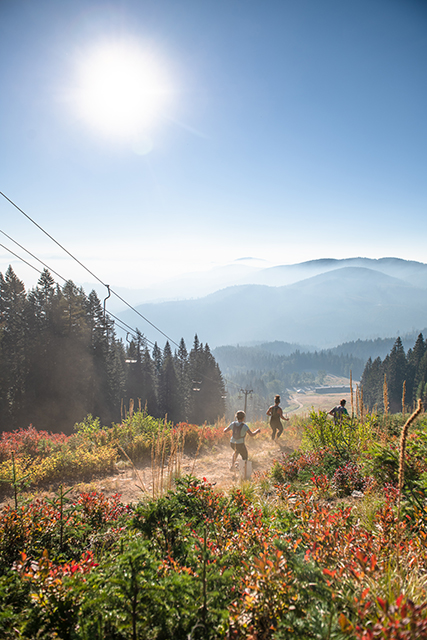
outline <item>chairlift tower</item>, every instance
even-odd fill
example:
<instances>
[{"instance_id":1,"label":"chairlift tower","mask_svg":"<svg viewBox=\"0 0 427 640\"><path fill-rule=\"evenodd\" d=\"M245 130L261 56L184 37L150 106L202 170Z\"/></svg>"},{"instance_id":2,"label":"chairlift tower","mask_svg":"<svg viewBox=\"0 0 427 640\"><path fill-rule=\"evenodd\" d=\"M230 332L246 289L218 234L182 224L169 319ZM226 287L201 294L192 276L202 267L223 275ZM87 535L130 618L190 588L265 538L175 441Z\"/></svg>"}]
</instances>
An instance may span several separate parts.
<instances>
[{"instance_id":1,"label":"chairlift tower","mask_svg":"<svg viewBox=\"0 0 427 640\"><path fill-rule=\"evenodd\" d=\"M247 399L249 394L250 396L253 392L253 390L244 389L240 389L240 393L244 394L245 399L244 402L244 409L246 415L247 407Z\"/></svg>"}]
</instances>

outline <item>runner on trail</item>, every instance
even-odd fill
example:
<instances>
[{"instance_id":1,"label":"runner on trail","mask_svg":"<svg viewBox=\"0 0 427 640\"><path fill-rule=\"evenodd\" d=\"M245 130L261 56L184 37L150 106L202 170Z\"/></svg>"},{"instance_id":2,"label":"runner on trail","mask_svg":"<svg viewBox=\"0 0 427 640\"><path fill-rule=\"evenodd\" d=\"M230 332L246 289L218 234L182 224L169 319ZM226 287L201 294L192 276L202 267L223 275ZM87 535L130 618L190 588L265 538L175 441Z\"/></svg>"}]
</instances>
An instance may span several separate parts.
<instances>
[{"instance_id":1,"label":"runner on trail","mask_svg":"<svg viewBox=\"0 0 427 640\"><path fill-rule=\"evenodd\" d=\"M342 399L339 405L338 405L332 409L328 413L334 417L334 420L337 424L337 422L341 422L343 417L349 415L347 410L345 407L346 403L346 399Z\"/></svg>"},{"instance_id":2,"label":"runner on trail","mask_svg":"<svg viewBox=\"0 0 427 640\"><path fill-rule=\"evenodd\" d=\"M232 470L236 462L239 453L244 461L248 461L248 452L245 443L245 438L248 433L252 437L256 435L260 432L260 428L253 432L250 429L244 421L246 416L244 411L237 411L236 416L236 420L231 423L224 429L224 433L232 431L230 442L230 446L234 451L230 468Z\"/></svg>"},{"instance_id":3,"label":"runner on trail","mask_svg":"<svg viewBox=\"0 0 427 640\"><path fill-rule=\"evenodd\" d=\"M289 418L285 417L282 409L279 405L281 400L279 395L275 395L275 404L269 407L266 413L266 415L270 416L270 426L272 430L272 439L275 440L277 430L277 438L279 438L283 431L283 426L281 420L289 421Z\"/></svg>"}]
</instances>

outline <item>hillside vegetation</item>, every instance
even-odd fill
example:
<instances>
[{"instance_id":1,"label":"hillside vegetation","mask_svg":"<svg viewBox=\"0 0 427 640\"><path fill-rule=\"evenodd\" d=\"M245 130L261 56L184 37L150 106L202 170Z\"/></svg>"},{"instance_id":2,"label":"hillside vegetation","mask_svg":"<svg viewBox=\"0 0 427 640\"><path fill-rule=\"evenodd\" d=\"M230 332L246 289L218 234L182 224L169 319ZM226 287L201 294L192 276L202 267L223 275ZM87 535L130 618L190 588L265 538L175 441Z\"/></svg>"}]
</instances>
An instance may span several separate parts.
<instances>
[{"instance_id":1,"label":"hillside vegetation","mask_svg":"<svg viewBox=\"0 0 427 640\"><path fill-rule=\"evenodd\" d=\"M412 406L417 399L422 399L425 404L427 400L427 342L420 333L414 345L406 354L401 339L397 338L389 354L382 361L379 356L373 360L369 358L360 381L364 391L364 401L371 410L375 406L379 410L386 413L390 410L396 412Z\"/></svg>"},{"instance_id":2,"label":"hillside vegetation","mask_svg":"<svg viewBox=\"0 0 427 640\"><path fill-rule=\"evenodd\" d=\"M151 416L174 421L212 422L224 413L224 386L221 373L207 344L202 344L196 335L189 353L182 339L173 353L168 340L162 350L155 342L150 351L145 337L137 330L127 334L126 344L116 337L114 321L105 310L94 290L88 296L70 280L60 288L47 270L43 272L36 287L28 293L10 266L5 275L0 273L0 430L11 430L30 423L39 428L70 433L75 422L80 422L88 413L99 416L103 423L118 422L132 403L148 410Z\"/></svg>"},{"instance_id":3,"label":"hillside vegetation","mask_svg":"<svg viewBox=\"0 0 427 640\"><path fill-rule=\"evenodd\" d=\"M338 423L321 411L285 424L284 442L301 440L301 447L292 453L279 453L268 469L256 472L250 482L240 482L231 470L234 481L228 489L216 488L205 479L181 474L175 464L179 457L176 430L138 412L110 433L95 420L87 420L76 429L81 453L109 445L116 447L116 456L149 454L158 471L154 494L142 490L139 502L122 504L119 495L108 497L96 491L72 494L60 484L51 497L28 500L25 496L25 463L52 459L67 439L46 434L38 441L33 431L2 435L2 456L11 471L12 502L0 511L0 592L3 638L58 638L65 640L226 639L353 639L357 640L427 638L426 581L427 499L427 423L420 410L402 427L405 418L368 414L361 403L353 416ZM206 428L182 427L198 434L193 455L214 457L223 439L223 425ZM142 443L151 443L143 454ZM259 447L271 446L261 439Z\"/></svg>"}]
</instances>

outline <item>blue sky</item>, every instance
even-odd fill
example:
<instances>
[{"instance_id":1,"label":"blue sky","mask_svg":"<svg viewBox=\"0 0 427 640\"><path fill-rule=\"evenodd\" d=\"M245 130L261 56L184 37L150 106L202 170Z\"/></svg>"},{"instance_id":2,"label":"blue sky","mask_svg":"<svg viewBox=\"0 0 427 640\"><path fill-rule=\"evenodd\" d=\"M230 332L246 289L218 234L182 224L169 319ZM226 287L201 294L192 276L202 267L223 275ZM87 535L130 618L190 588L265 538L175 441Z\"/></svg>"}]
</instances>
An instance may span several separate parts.
<instances>
[{"instance_id":1,"label":"blue sky","mask_svg":"<svg viewBox=\"0 0 427 640\"><path fill-rule=\"evenodd\" d=\"M146 287L161 279L189 271L204 270L248 255L274 264L290 264L323 257L392 256L426 262L427 218L427 3L422 0L179 0L92 2L88 0L0 0L0 189L98 276L113 286ZM113 114L105 124L102 105L90 118L83 112L82 101L96 83L96 72L108 75L110 50L138 51L148 69L146 99L162 94L160 103L152 105L152 119L132 124L132 116ZM88 275L6 201L0 197L0 228L60 273L78 283L88 281ZM38 276L0 247L0 272L10 264L29 287ZM82 78L98 51L101 61L85 85ZM0 242L25 257L25 253L0 234Z\"/></svg>"}]
</instances>

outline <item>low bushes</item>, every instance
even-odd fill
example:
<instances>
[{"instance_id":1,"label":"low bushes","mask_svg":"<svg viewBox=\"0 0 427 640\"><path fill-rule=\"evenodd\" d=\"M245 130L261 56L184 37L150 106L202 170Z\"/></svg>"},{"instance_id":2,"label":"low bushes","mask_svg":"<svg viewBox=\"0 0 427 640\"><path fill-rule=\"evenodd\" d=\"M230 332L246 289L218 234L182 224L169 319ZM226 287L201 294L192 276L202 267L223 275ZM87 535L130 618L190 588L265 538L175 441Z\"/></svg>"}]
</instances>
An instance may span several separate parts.
<instances>
[{"instance_id":1,"label":"low bushes","mask_svg":"<svg viewBox=\"0 0 427 640\"><path fill-rule=\"evenodd\" d=\"M345 447L339 442L315 449L306 441L305 448L277 461L260 481L235 487L227 493L191 476L177 477L174 490L133 506L121 504L118 496L109 499L98 493L83 494L73 500L61 488L52 500L38 500L0 510L0 620L5 640L41 637L68 640L164 640L168 638L199 640L334 640L390 640L427 639L427 511L423 492L425 431L416 427L407 440L406 461L408 480L400 494L395 476L376 474L373 482L375 447L396 451L396 442L389 433L375 432L375 439L357 438L344 456L338 455ZM111 446L110 433L89 422L70 440L75 453L83 441L96 447ZM138 425L119 426L116 434L122 444L132 428L136 439L141 434ZM173 430L160 425L163 441L173 446ZM24 473L28 455L18 459ZM356 433L364 433L365 425L355 426ZM346 497L359 490L359 499Z\"/></svg>"},{"instance_id":2,"label":"low bushes","mask_svg":"<svg viewBox=\"0 0 427 640\"><path fill-rule=\"evenodd\" d=\"M228 441L228 437L223 432L225 424L221 422L214 425L199 426L186 423L173 424L155 419L142 412L135 412L120 424L114 424L109 428L102 427L98 418L94 418L90 415L83 421L75 425L75 434L68 436L61 434L50 434L30 427L1 435L0 444L0 490L6 491L8 486L24 488L69 481L75 482L88 479L95 475L103 475L114 472L116 460L129 458L135 463L151 461L153 457L164 459L171 454L187 452L194 454L200 447Z\"/></svg>"},{"instance_id":3,"label":"low bushes","mask_svg":"<svg viewBox=\"0 0 427 640\"><path fill-rule=\"evenodd\" d=\"M129 506L121 504L117 496L107 499L100 493L83 494L72 501L59 492L52 501L40 500L16 509L4 508L0 513L0 585L1 619L4 639L42 637L69 640L166 639L235 640L351 639L357 640L427 638L426 584L427 546L414 518L400 519L396 508L397 492L389 488L373 511L370 525L363 524L354 507L317 500L315 492L278 484L271 498L274 508L260 509L256 489L235 488L228 494L216 491L211 484L188 476L178 480L175 490L160 498Z\"/></svg>"}]
</instances>

